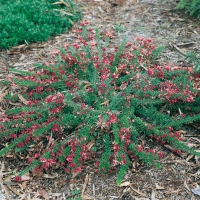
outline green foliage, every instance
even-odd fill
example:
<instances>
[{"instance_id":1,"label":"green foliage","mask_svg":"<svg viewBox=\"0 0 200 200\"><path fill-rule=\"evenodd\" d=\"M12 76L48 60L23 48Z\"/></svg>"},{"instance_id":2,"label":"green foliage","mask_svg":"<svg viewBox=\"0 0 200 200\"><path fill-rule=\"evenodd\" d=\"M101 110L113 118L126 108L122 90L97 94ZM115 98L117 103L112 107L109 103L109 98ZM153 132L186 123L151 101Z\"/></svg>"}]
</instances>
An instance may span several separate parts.
<instances>
[{"instance_id":1,"label":"green foliage","mask_svg":"<svg viewBox=\"0 0 200 200\"><path fill-rule=\"evenodd\" d=\"M116 184L120 184L133 159L137 157L146 164L160 166L159 159L164 154L148 147L143 147L139 140L141 136L154 140L162 145L169 144L173 147L175 152L180 154L184 151L196 155L200 154L185 144L180 131L188 124L200 121L200 112L199 78L192 68L167 66L155 66L154 61L162 49L155 47L151 38L137 38L131 42L126 42L126 36L113 54L108 51L109 42L112 37L111 31L102 36L96 28L95 32L91 27L86 26L88 22L82 22L78 37L79 42L71 45L65 44L55 55L55 63L36 64L34 72L13 70L17 75L10 79L10 83L2 81L2 85L9 84L13 87L12 91L5 96L5 100L21 103L19 107L15 107L7 110L4 116L0 117L1 138L5 140L8 145L0 151L0 156L4 156L8 151L23 152L25 155L30 146L32 150L30 165L19 173L16 180L25 173L32 170L47 170L55 165L61 167L68 173L78 173L82 171L87 161L97 159L96 166L101 173L115 170L119 165L119 170ZM23 88L23 93L20 97L16 88Z\"/></svg>"},{"instance_id":2,"label":"green foliage","mask_svg":"<svg viewBox=\"0 0 200 200\"><path fill-rule=\"evenodd\" d=\"M180 0L180 1L177 6L176 8L179 9L185 9L186 13L190 13L189 14L198 18L200 17L200 0Z\"/></svg>"},{"instance_id":3,"label":"green foliage","mask_svg":"<svg viewBox=\"0 0 200 200\"><path fill-rule=\"evenodd\" d=\"M200 74L200 55L195 54L197 53L191 52L186 55L186 59L188 59L190 63L193 63L194 64L194 68L198 74L199 72Z\"/></svg>"},{"instance_id":4,"label":"green foliage","mask_svg":"<svg viewBox=\"0 0 200 200\"><path fill-rule=\"evenodd\" d=\"M76 190L71 191L71 195L69 195L73 197L67 198L67 200L79 200L83 199L79 196L76 195L80 195L80 190L76 189Z\"/></svg>"},{"instance_id":5,"label":"green foliage","mask_svg":"<svg viewBox=\"0 0 200 200\"><path fill-rule=\"evenodd\" d=\"M33 0L35 1L27 0L11 0L7 1L3 0L0 0L0 36L0 49L8 49L13 46L20 44L28 43L33 42L44 41L48 40L51 36L59 34L69 29L75 21L79 20L81 17L80 11L76 5L70 0L65 0L65 4L58 5L53 3L58 2L55 0Z\"/></svg>"},{"instance_id":6,"label":"green foliage","mask_svg":"<svg viewBox=\"0 0 200 200\"><path fill-rule=\"evenodd\" d=\"M125 27L117 23L114 28L114 29L116 33L124 32L126 30Z\"/></svg>"}]
</instances>

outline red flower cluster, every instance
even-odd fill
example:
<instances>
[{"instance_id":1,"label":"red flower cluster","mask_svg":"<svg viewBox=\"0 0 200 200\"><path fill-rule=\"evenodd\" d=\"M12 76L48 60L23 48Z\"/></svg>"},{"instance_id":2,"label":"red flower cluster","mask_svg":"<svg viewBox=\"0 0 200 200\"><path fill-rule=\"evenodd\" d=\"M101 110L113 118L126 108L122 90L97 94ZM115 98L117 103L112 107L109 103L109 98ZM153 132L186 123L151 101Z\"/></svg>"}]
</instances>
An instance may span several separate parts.
<instances>
[{"instance_id":1,"label":"red flower cluster","mask_svg":"<svg viewBox=\"0 0 200 200\"><path fill-rule=\"evenodd\" d=\"M58 104L60 104L64 102L64 94L58 92L56 95L51 95L49 96L45 99L46 103L50 103L50 102Z\"/></svg>"}]
</instances>

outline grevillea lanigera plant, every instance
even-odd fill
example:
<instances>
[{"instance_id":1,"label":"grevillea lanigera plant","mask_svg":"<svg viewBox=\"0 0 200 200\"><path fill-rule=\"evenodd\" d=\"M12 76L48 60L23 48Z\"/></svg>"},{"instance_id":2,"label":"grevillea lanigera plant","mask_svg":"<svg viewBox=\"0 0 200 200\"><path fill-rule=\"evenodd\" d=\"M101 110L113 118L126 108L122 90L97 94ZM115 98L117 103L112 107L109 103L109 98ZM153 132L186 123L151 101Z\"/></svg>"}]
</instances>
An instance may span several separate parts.
<instances>
[{"instance_id":1,"label":"grevillea lanigera plant","mask_svg":"<svg viewBox=\"0 0 200 200\"><path fill-rule=\"evenodd\" d=\"M165 66L161 67L154 64L155 58L161 49L155 47L151 38L138 37L129 42L124 38L119 46L111 49L110 40L113 35L112 31L102 34L90 27L87 22L81 22L81 28L77 30L78 42L71 45L65 44L58 50L54 52L55 63L36 64L34 71L20 71L13 68L10 72L15 72L3 84L9 84L14 92L17 88L23 88L23 93L19 95L12 92L6 95L4 100L21 102L21 106L8 109L1 118L1 137L6 139L8 145L0 151L0 157L11 151L24 154L29 153L28 160L29 166L17 174L16 180L20 180L21 176L29 171L46 170L51 167L59 167L69 173L82 171L87 160L95 160L96 169L103 173L118 168L117 185L121 182L132 160L138 157L143 163L159 165L159 157L163 156L162 152L157 152L153 149L149 149L141 144L139 138L143 135L163 145L170 144L177 153L188 152L192 154L199 155L196 151L190 148L183 142L180 131L185 124L200 120L200 99L197 88L198 82L198 76L193 76L192 68ZM30 148L32 148L32 155L30 155Z\"/></svg>"}]
</instances>

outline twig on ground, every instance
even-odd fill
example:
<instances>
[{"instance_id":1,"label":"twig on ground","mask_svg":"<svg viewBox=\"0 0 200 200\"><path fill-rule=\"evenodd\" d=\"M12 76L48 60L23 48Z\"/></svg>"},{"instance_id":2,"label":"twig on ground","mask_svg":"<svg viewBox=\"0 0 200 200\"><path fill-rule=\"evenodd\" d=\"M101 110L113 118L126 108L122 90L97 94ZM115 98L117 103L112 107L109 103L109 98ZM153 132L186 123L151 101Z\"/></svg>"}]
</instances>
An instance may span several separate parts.
<instances>
[{"instance_id":1,"label":"twig on ground","mask_svg":"<svg viewBox=\"0 0 200 200\"><path fill-rule=\"evenodd\" d=\"M186 55L180 48L175 45L172 46L179 52L179 53L185 57L186 57Z\"/></svg>"}]
</instances>

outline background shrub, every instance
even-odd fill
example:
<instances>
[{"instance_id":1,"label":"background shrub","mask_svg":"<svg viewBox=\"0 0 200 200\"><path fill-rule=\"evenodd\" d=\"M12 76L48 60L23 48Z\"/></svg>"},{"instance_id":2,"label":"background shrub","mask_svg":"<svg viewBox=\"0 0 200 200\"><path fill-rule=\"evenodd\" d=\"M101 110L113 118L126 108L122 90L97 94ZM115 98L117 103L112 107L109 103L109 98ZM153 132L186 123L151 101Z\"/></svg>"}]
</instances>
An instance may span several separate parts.
<instances>
[{"instance_id":1,"label":"background shrub","mask_svg":"<svg viewBox=\"0 0 200 200\"><path fill-rule=\"evenodd\" d=\"M185 9L186 13L190 13L189 14L198 18L200 17L200 0L182 0L178 3L177 8L180 9Z\"/></svg>"},{"instance_id":2,"label":"background shrub","mask_svg":"<svg viewBox=\"0 0 200 200\"><path fill-rule=\"evenodd\" d=\"M58 2L55 0L19 0L12 0L8 1L4 0L0 0L0 49L7 49L22 43L26 43L49 40L50 36L59 34L67 30L72 26L73 22L78 20L82 17L80 11L78 8L71 0L67 0L65 6L64 4L58 5L53 3Z\"/></svg>"}]
</instances>

